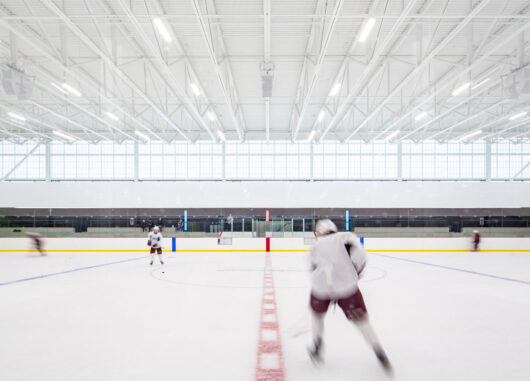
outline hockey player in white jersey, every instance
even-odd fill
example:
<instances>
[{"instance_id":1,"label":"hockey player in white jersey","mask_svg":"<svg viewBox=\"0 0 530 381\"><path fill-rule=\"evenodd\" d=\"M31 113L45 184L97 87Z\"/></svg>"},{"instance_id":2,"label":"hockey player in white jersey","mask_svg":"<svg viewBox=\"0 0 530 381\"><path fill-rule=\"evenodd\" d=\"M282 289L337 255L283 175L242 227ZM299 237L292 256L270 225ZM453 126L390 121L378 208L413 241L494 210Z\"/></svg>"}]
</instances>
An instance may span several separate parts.
<instances>
[{"instance_id":1,"label":"hockey player in white jersey","mask_svg":"<svg viewBox=\"0 0 530 381\"><path fill-rule=\"evenodd\" d=\"M153 231L148 234L148 246L152 247L151 248L150 250L151 258L150 265L153 265L155 253L156 250L158 256L159 262L163 265L164 263L162 259L162 239L163 239L162 235L159 231L159 226L154 226Z\"/></svg>"},{"instance_id":2,"label":"hockey player in white jersey","mask_svg":"<svg viewBox=\"0 0 530 381\"><path fill-rule=\"evenodd\" d=\"M358 281L366 265L366 252L358 239L354 234L349 232L339 233L335 224L329 219L318 220L316 228L318 239L312 249L310 255L312 271L310 304L312 312L312 323L313 345L308 351L313 362L318 363L322 361L321 352L323 340L324 318L330 303L336 303L341 307L347 318L357 326L366 340L371 346L381 364L387 371L391 371L391 365L369 322L363 297L358 287Z\"/></svg>"}]
</instances>

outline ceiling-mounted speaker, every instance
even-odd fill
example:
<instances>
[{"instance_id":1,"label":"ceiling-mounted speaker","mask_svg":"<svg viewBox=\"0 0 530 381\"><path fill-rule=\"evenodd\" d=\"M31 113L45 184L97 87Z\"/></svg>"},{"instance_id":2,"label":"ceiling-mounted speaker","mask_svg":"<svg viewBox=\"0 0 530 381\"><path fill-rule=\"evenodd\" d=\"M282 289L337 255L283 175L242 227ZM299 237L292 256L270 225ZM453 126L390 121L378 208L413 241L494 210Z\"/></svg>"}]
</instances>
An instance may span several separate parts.
<instances>
[{"instance_id":1,"label":"ceiling-mounted speaker","mask_svg":"<svg viewBox=\"0 0 530 381\"><path fill-rule=\"evenodd\" d=\"M3 78L2 83L4 91L9 95L16 95L19 100L27 100L31 99L33 91L34 83L35 78L27 75L22 71L12 67L8 67L7 69L3 70Z\"/></svg>"},{"instance_id":2,"label":"ceiling-mounted speaker","mask_svg":"<svg viewBox=\"0 0 530 381\"><path fill-rule=\"evenodd\" d=\"M274 66L271 62L267 63L263 62L260 67L261 71L262 93L262 98L271 98L272 96L273 83L274 73Z\"/></svg>"},{"instance_id":3,"label":"ceiling-mounted speaker","mask_svg":"<svg viewBox=\"0 0 530 381\"><path fill-rule=\"evenodd\" d=\"M509 99L518 99L522 95L526 95L530 94L530 64L527 64L513 71L506 75L502 76L502 80L505 96Z\"/></svg>"}]
</instances>

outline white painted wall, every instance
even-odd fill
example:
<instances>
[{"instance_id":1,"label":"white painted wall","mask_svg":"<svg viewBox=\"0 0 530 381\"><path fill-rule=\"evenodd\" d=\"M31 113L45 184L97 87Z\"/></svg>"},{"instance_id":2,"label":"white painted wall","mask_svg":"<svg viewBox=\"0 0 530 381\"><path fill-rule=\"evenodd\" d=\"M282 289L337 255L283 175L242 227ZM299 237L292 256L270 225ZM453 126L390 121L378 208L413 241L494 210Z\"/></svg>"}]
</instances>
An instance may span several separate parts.
<instances>
[{"instance_id":1,"label":"white painted wall","mask_svg":"<svg viewBox=\"0 0 530 381\"><path fill-rule=\"evenodd\" d=\"M396 208L509 208L530 207L530 182L287 182L229 182L137 182L6 182L0 183L0 207L61 208L261 208Z\"/></svg>"},{"instance_id":2,"label":"white painted wall","mask_svg":"<svg viewBox=\"0 0 530 381\"><path fill-rule=\"evenodd\" d=\"M366 238L364 243L367 250L471 250L471 238ZM146 238L46 238L44 248L48 250L144 250L148 250ZM177 242L177 250L265 250L265 238L234 238L231 245L217 245L217 238L179 238ZM530 238L506 238L483 238L480 249L487 250L530 250ZM311 246L304 246L303 238L271 238L271 250L298 250L309 249ZM0 238L0 250L26 250L32 248L31 242L25 238ZM166 251L171 251L171 239L165 239L164 246Z\"/></svg>"}]
</instances>

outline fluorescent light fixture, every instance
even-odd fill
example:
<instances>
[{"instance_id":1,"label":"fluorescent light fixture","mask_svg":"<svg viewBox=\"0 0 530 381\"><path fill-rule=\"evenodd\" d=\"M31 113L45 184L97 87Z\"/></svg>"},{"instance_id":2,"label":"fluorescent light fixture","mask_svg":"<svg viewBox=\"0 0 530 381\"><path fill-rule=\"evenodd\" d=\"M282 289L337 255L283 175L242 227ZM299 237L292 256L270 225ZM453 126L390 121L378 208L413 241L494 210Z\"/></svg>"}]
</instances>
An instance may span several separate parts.
<instances>
[{"instance_id":1,"label":"fluorescent light fixture","mask_svg":"<svg viewBox=\"0 0 530 381\"><path fill-rule=\"evenodd\" d=\"M221 130L217 130L217 134L219 138L221 141L225 141L226 139L224 134Z\"/></svg>"},{"instance_id":2,"label":"fluorescent light fixture","mask_svg":"<svg viewBox=\"0 0 530 381\"><path fill-rule=\"evenodd\" d=\"M341 88L341 83L335 83L331 89L329 96L336 96L339 92Z\"/></svg>"},{"instance_id":3,"label":"fluorescent light fixture","mask_svg":"<svg viewBox=\"0 0 530 381\"><path fill-rule=\"evenodd\" d=\"M475 131L460 138L459 140L463 141L468 139L472 137L482 133L482 130L478 130L476 131Z\"/></svg>"},{"instance_id":4,"label":"fluorescent light fixture","mask_svg":"<svg viewBox=\"0 0 530 381\"><path fill-rule=\"evenodd\" d=\"M70 93L74 95L74 96L81 97L82 95L82 93L78 90L67 83L63 83L61 86L65 89Z\"/></svg>"},{"instance_id":5,"label":"fluorescent light fixture","mask_svg":"<svg viewBox=\"0 0 530 381\"><path fill-rule=\"evenodd\" d=\"M312 141L315 135L316 131L314 130L312 130L308 137L308 141Z\"/></svg>"},{"instance_id":6,"label":"fluorescent light fixture","mask_svg":"<svg viewBox=\"0 0 530 381\"><path fill-rule=\"evenodd\" d=\"M200 96L201 93L199 88L195 83L191 83L190 86L192 90L196 96Z\"/></svg>"},{"instance_id":7,"label":"fluorescent light fixture","mask_svg":"<svg viewBox=\"0 0 530 381\"><path fill-rule=\"evenodd\" d=\"M467 82L460 86L456 89L453 91L452 95L455 96L456 96L462 93L467 90L470 86L470 82Z\"/></svg>"},{"instance_id":8,"label":"fluorescent light fixture","mask_svg":"<svg viewBox=\"0 0 530 381\"><path fill-rule=\"evenodd\" d=\"M22 116L12 112L8 112L7 115L11 117L20 121L25 122L26 120L27 119Z\"/></svg>"},{"instance_id":9,"label":"fluorescent light fixture","mask_svg":"<svg viewBox=\"0 0 530 381\"><path fill-rule=\"evenodd\" d=\"M119 121L120 120L116 115L111 112L108 112L107 110L106 114L108 117L116 121Z\"/></svg>"},{"instance_id":10,"label":"fluorescent light fixture","mask_svg":"<svg viewBox=\"0 0 530 381\"><path fill-rule=\"evenodd\" d=\"M388 135L385 139L385 140L389 141L396 137L401 131L399 130L397 130L393 132Z\"/></svg>"},{"instance_id":11,"label":"fluorescent light fixture","mask_svg":"<svg viewBox=\"0 0 530 381\"><path fill-rule=\"evenodd\" d=\"M209 121L214 121L216 118L214 113L210 111L209 111L206 113L207 117L211 120Z\"/></svg>"},{"instance_id":12,"label":"fluorescent light fixture","mask_svg":"<svg viewBox=\"0 0 530 381\"><path fill-rule=\"evenodd\" d=\"M163 39L166 43L171 43L172 39L170 34L166 26L163 21L159 18L154 18L153 22L156 28Z\"/></svg>"},{"instance_id":13,"label":"fluorescent light fixture","mask_svg":"<svg viewBox=\"0 0 530 381\"><path fill-rule=\"evenodd\" d=\"M358 39L358 41L362 43L365 42L368 36L375 25L376 21L375 18L369 18L365 23Z\"/></svg>"},{"instance_id":14,"label":"fluorescent light fixture","mask_svg":"<svg viewBox=\"0 0 530 381\"><path fill-rule=\"evenodd\" d=\"M481 86L490 81L491 78L487 78L475 85L471 88L472 90L477 88Z\"/></svg>"},{"instance_id":15,"label":"fluorescent light fixture","mask_svg":"<svg viewBox=\"0 0 530 381\"><path fill-rule=\"evenodd\" d=\"M55 131L54 129L53 134L63 138L64 139L68 140L72 142L76 141L76 139L75 138L71 136L56 130Z\"/></svg>"},{"instance_id":16,"label":"fluorescent light fixture","mask_svg":"<svg viewBox=\"0 0 530 381\"><path fill-rule=\"evenodd\" d=\"M318 122L321 122L324 118L326 114L327 113L323 110L322 109L318 116Z\"/></svg>"},{"instance_id":17,"label":"fluorescent light fixture","mask_svg":"<svg viewBox=\"0 0 530 381\"><path fill-rule=\"evenodd\" d=\"M51 82L51 85L58 90L64 94L68 94L68 91L67 91L63 88L57 84L53 82Z\"/></svg>"},{"instance_id":18,"label":"fluorescent light fixture","mask_svg":"<svg viewBox=\"0 0 530 381\"><path fill-rule=\"evenodd\" d=\"M135 131L135 135L136 135L142 139L146 141L149 141L150 139L149 137L140 131L136 130Z\"/></svg>"},{"instance_id":19,"label":"fluorescent light fixture","mask_svg":"<svg viewBox=\"0 0 530 381\"><path fill-rule=\"evenodd\" d=\"M423 119L428 116L427 112L422 112L416 116L415 119L417 121L419 121Z\"/></svg>"},{"instance_id":20,"label":"fluorescent light fixture","mask_svg":"<svg viewBox=\"0 0 530 381\"><path fill-rule=\"evenodd\" d=\"M525 112L517 113L519 114L514 115L508 119L511 121L518 119L527 115L527 114L526 110Z\"/></svg>"}]
</instances>

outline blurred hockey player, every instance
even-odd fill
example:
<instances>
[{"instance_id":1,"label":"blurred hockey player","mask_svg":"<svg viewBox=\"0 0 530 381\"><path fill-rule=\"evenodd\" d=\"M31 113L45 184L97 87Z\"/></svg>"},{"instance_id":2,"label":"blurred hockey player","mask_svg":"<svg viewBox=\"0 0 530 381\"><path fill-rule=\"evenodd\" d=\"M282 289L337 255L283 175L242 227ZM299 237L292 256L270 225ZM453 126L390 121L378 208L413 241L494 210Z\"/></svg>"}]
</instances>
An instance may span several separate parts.
<instances>
[{"instance_id":1,"label":"blurred hockey player","mask_svg":"<svg viewBox=\"0 0 530 381\"><path fill-rule=\"evenodd\" d=\"M32 242L34 249L38 251L39 252L41 256L45 256L46 254L43 250L42 245L43 247L43 244L42 239L38 233L29 232L28 231L27 236Z\"/></svg>"},{"instance_id":2,"label":"blurred hockey player","mask_svg":"<svg viewBox=\"0 0 530 381\"><path fill-rule=\"evenodd\" d=\"M479 251L479 246L481 238L479 231L475 230L473 232L474 236L473 237L473 251Z\"/></svg>"},{"instance_id":3,"label":"blurred hockey player","mask_svg":"<svg viewBox=\"0 0 530 381\"><path fill-rule=\"evenodd\" d=\"M311 250L310 257L312 270L310 304L312 312L312 327L313 343L309 350L309 355L315 364L322 362L321 354L323 343L324 318L330 303L337 303L348 319L357 326L365 339L372 348L379 361L386 371L391 371L391 364L376 336L368 318L367 311L362 295L358 287L358 281L366 266L366 252L357 237L351 232L338 233L336 225L329 219L318 220L316 227L318 239Z\"/></svg>"},{"instance_id":4,"label":"blurred hockey player","mask_svg":"<svg viewBox=\"0 0 530 381\"><path fill-rule=\"evenodd\" d=\"M148 234L148 246L152 247L151 248L150 250L151 258L150 265L153 265L155 253L156 250L158 256L159 262L163 265L164 263L162 259L162 241L163 237L159 231L159 226L154 226L153 231Z\"/></svg>"}]
</instances>

